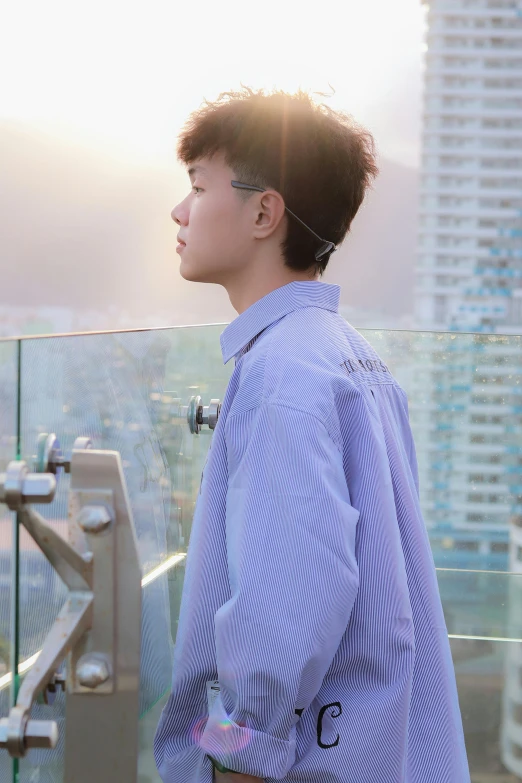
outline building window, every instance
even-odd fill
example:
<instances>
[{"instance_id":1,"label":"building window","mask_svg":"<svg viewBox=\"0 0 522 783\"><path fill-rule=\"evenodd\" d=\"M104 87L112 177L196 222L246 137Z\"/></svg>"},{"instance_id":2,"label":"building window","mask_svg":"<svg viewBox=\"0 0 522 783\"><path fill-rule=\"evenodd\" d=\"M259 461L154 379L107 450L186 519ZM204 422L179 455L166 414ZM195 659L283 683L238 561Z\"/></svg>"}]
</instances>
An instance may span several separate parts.
<instances>
[{"instance_id":1,"label":"building window","mask_svg":"<svg viewBox=\"0 0 522 783\"><path fill-rule=\"evenodd\" d=\"M435 310L434 314L436 322L440 323L445 322L446 318L446 297L441 295L435 295Z\"/></svg>"},{"instance_id":2,"label":"building window","mask_svg":"<svg viewBox=\"0 0 522 783\"><path fill-rule=\"evenodd\" d=\"M470 551L477 552L479 549L479 541L456 541L454 548L461 551Z\"/></svg>"}]
</instances>

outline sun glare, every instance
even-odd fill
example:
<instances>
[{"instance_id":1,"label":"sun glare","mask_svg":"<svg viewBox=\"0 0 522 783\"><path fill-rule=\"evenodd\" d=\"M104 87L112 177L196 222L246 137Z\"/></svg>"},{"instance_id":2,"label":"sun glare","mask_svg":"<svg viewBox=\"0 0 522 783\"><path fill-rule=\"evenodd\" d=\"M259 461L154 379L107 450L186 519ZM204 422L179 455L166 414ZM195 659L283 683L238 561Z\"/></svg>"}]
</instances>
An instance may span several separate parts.
<instances>
[{"instance_id":1,"label":"sun glare","mask_svg":"<svg viewBox=\"0 0 522 783\"><path fill-rule=\"evenodd\" d=\"M0 63L10 79L3 79L0 107L2 117L78 137L89 137L97 144L116 144L123 150L149 158L160 158L172 151L172 139L187 114L205 98L214 99L221 90L239 87L241 82L250 86L294 90L299 87L332 96L326 99L332 107L348 111L365 121L421 55L422 10L419 0L359 2L284 3L269 0L260 7L248 6L238 0L179 5L163 0L133 6L118 0L107 2L95 0L86 7L60 0L22 2L11 4L4 19Z\"/></svg>"}]
</instances>

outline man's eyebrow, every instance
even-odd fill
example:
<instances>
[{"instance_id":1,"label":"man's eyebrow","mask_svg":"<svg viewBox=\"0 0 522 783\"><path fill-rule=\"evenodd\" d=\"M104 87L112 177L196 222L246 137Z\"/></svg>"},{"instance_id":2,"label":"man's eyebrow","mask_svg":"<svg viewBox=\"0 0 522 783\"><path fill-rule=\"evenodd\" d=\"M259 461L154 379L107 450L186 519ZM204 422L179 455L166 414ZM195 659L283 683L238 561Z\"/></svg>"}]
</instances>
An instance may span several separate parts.
<instances>
[{"instance_id":1,"label":"man's eyebrow","mask_svg":"<svg viewBox=\"0 0 522 783\"><path fill-rule=\"evenodd\" d=\"M188 169L188 176L191 178L195 175L199 173L203 173L205 171L204 167L203 167L199 165L195 165Z\"/></svg>"}]
</instances>

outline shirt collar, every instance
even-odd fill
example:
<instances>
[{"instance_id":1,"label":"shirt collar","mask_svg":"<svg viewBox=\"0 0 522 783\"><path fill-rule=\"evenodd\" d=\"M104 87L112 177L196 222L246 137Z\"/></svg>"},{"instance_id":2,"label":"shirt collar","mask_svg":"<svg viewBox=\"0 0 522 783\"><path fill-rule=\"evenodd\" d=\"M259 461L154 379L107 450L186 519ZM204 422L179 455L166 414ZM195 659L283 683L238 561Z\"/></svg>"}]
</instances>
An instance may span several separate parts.
<instances>
[{"instance_id":1,"label":"shirt collar","mask_svg":"<svg viewBox=\"0 0 522 783\"><path fill-rule=\"evenodd\" d=\"M339 310L340 286L316 281L293 281L270 292L254 303L230 323L220 335L220 340L224 365L234 356L237 356L258 334L271 324L298 308L314 306L335 312Z\"/></svg>"}]
</instances>

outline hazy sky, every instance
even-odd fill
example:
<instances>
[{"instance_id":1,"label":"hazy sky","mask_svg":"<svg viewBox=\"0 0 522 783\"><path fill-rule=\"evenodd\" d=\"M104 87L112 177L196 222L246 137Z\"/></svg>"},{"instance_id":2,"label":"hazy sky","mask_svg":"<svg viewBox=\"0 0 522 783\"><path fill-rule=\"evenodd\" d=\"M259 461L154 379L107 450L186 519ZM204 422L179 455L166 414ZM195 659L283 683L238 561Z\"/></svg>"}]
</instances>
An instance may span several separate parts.
<instances>
[{"instance_id":1,"label":"hazy sky","mask_svg":"<svg viewBox=\"0 0 522 783\"><path fill-rule=\"evenodd\" d=\"M186 115L206 98L214 99L220 91L239 87L241 82L254 87L304 88L329 93L329 83L336 90L328 104L349 112L374 131L381 154L415 166L419 149L421 74L424 16L420 0L315 0L265 0L261 3L232 0L184 0L150 0L140 3L118 0L95 0L81 4L72 0L15 0L4 7L0 32L0 119L24 123L58 134L77 138L121 156L156 164L172 156L176 134Z\"/></svg>"}]
</instances>

